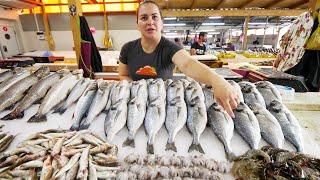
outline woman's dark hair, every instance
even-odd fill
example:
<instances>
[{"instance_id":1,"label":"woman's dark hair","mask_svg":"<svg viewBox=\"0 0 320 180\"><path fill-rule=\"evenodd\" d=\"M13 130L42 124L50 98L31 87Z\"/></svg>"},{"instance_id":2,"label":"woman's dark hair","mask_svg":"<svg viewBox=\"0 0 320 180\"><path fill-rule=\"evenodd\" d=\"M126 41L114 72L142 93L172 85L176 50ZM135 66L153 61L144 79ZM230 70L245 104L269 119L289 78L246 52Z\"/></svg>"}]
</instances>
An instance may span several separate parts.
<instances>
[{"instance_id":1,"label":"woman's dark hair","mask_svg":"<svg viewBox=\"0 0 320 180\"><path fill-rule=\"evenodd\" d=\"M155 1L151 0L145 0L140 3L138 9L137 7L136 16L136 22L138 22L138 18L139 12L141 6L149 3L154 4L156 6L157 6L158 9L160 14L160 18L162 19L162 13L160 7Z\"/></svg>"}]
</instances>

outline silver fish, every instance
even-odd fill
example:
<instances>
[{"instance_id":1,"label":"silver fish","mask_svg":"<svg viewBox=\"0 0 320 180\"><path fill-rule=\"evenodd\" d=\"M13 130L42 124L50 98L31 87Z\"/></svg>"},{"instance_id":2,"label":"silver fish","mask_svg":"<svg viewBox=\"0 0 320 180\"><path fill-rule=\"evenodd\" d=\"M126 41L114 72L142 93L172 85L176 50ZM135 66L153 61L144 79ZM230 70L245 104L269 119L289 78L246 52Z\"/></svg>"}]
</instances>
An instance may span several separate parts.
<instances>
[{"instance_id":1,"label":"silver fish","mask_svg":"<svg viewBox=\"0 0 320 180\"><path fill-rule=\"evenodd\" d=\"M105 82L98 83L98 89L93 99L87 114L87 117L82 120L80 125L80 129L88 129L90 125L99 114L105 109L109 96L112 84L104 81Z\"/></svg>"},{"instance_id":2,"label":"silver fish","mask_svg":"<svg viewBox=\"0 0 320 180\"><path fill-rule=\"evenodd\" d=\"M91 146L89 145L88 147L83 150L79 161L79 168L77 176L77 179L87 179L88 175L89 171L88 173L89 157L89 151Z\"/></svg>"},{"instance_id":3,"label":"silver fish","mask_svg":"<svg viewBox=\"0 0 320 180\"><path fill-rule=\"evenodd\" d=\"M166 98L167 102L169 102L173 99L179 96L180 97L183 99L184 99L184 89L183 82L179 80L176 80L171 83L170 84L167 88Z\"/></svg>"},{"instance_id":4,"label":"silver fish","mask_svg":"<svg viewBox=\"0 0 320 180\"><path fill-rule=\"evenodd\" d=\"M189 100L189 102L193 99L198 96L199 97L199 101L205 102L205 98L203 93L202 88L199 83L193 80L192 80L185 89L185 98L187 102L186 101L187 105Z\"/></svg>"},{"instance_id":5,"label":"silver fish","mask_svg":"<svg viewBox=\"0 0 320 180\"><path fill-rule=\"evenodd\" d=\"M27 70L23 70L20 72L15 73L12 77L11 75L11 77L4 81L0 84L0 95L4 93L5 92L14 84L19 81L30 75L30 72Z\"/></svg>"},{"instance_id":6,"label":"silver fish","mask_svg":"<svg viewBox=\"0 0 320 180\"><path fill-rule=\"evenodd\" d=\"M75 112L73 113L73 117L72 119L73 123L70 129L71 130L82 130L80 126L81 123L85 115L89 109L92 101L96 93L97 89L97 84L94 80L94 82L91 82L82 95L79 99L76 105Z\"/></svg>"},{"instance_id":7,"label":"silver fish","mask_svg":"<svg viewBox=\"0 0 320 180\"><path fill-rule=\"evenodd\" d=\"M273 100L277 100L281 102L282 102L282 98L280 93L277 89L271 82L265 81L260 81L255 83L256 87L263 97L265 101L266 106L268 106Z\"/></svg>"},{"instance_id":8,"label":"silver fish","mask_svg":"<svg viewBox=\"0 0 320 180\"><path fill-rule=\"evenodd\" d=\"M104 125L105 133L107 137L107 142L111 143L113 139L116 134L125 126L127 117L127 102L122 99L119 99L115 104L111 105L110 109L108 111L107 116L106 116Z\"/></svg>"},{"instance_id":9,"label":"silver fish","mask_svg":"<svg viewBox=\"0 0 320 180\"><path fill-rule=\"evenodd\" d=\"M165 121L165 126L168 132L169 136L166 147L166 150L171 150L177 153L177 149L175 145L175 138L178 132L183 128L186 123L187 119L187 107L185 102L183 98L183 96L176 96L176 97L171 100L171 101L167 103L166 113L167 113Z\"/></svg>"},{"instance_id":10,"label":"silver fish","mask_svg":"<svg viewBox=\"0 0 320 180\"><path fill-rule=\"evenodd\" d=\"M280 102L276 100L275 100L271 102L267 108L274 116L278 121L282 129L285 138L291 143L295 146L298 152L303 152L302 136L301 132L301 128L298 121L288 109Z\"/></svg>"},{"instance_id":11,"label":"silver fish","mask_svg":"<svg viewBox=\"0 0 320 180\"><path fill-rule=\"evenodd\" d=\"M264 107L266 107L265 102L263 97L257 89L254 84L249 82L243 81L241 82L239 82L239 84L241 88L242 93L243 93L244 101L247 105L254 104L252 103L257 103L263 106Z\"/></svg>"},{"instance_id":12,"label":"silver fish","mask_svg":"<svg viewBox=\"0 0 320 180\"><path fill-rule=\"evenodd\" d=\"M193 137L193 139L192 143L189 148L188 152L194 151L195 150L201 153L204 153L200 143L200 137L203 132L205 129L207 122L207 114L204 101L202 100L201 100L200 96L196 96L190 100L188 96L187 101L186 99L188 115L187 120L187 126L189 130ZM187 92L193 90L187 88ZM193 97L194 96L189 96L191 97Z\"/></svg>"},{"instance_id":13,"label":"silver fish","mask_svg":"<svg viewBox=\"0 0 320 180\"><path fill-rule=\"evenodd\" d=\"M133 82L130 91L130 100L128 104L128 110L127 123L126 125L128 129L128 136L127 138L123 144L123 146L128 146L135 147L135 145L134 138L136 133L140 127L143 123L146 114L146 110L148 94L147 84L146 80L143 79L138 81Z\"/></svg>"},{"instance_id":14,"label":"silver fish","mask_svg":"<svg viewBox=\"0 0 320 180\"><path fill-rule=\"evenodd\" d=\"M4 120L9 120L18 118L22 118L24 115L24 111L28 108L33 104L36 103L42 99L46 94L50 88L51 87L56 83L57 83L62 76L63 75L59 73L55 73L45 77L38 81L38 83L31 87L27 94L21 101L18 105L11 113L1 119Z\"/></svg>"},{"instance_id":15,"label":"silver fish","mask_svg":"<svg viewBox=\"0 0 320 180\"><path fill-rule=\"evenodd\" d=\"M128 102L130 98L130 85L128 81L127 80L123 80L117 83L113 83L113 85L111 89L109 97L110 97L107 104L106 109L107 111L111 106L111 105L117 102L118 102L119 99L123 99L121 100Z\"/></svg>"},{"instance_id":16,"label":"silver fish","mask_svg":"<svg viewBox=\"0 0 320 180\"><path fill-rule=\"evenodd\" d=\"M235 156L231 148L231 139L233 135L234 128L234 124L232 119L228 114L218 103L214 102L209 108L207 111L208 117L208 122L213 130L213 131L218 138L222 143L224 145L225 153L226 151L226 156L229 161L233 159Z\"/></svg>"},{"instance_id":17,"label":"silver fish","mask_svg":"<svg viewBox=\"0 0 320 180\"><path fill-rule=\"evenodd\" d=\"M207 109L215 102L216 102L214 98L213 90L211 86L206 85L205 84L202 88L205 99L205 101L206 109Z\"/></svg>"},{"instance_id":18,"label":"silver fish","mask_svg":"<svg viewBox=\"0 0 320 180\"><path fill-rule=\"evenodd\" d=\"M258 120L262 138L264 139L270 144L274 147L278 148L282 148L282 147L284 140L284 136L279 123L277 120L267 109L256 103L256 104L249 105Z\"/></svg>"},{"instance_id":19,"label":"silver fish","mask_svg":"<svg viewBox=\"0 0 320 180\"><path fill-rule=\"evenodd\" d=\"M48 67L41 67L34 73L22 79L11 86L9 91L7 91L3 92L0 96L0 111L1 111L11 106L12 106L23 97L25 92L32 86L38 82L41 78L49 74L49 72L50 72Z\"/></svg>"},{"instance_id":20,"label":"silver fish","mask_svg":"<svg viewBox=\"0 0 320 180\"><path fill-rule=\"evenodd\" d=\"M153 145L155 140L155 138L158 132L164 123L166 114L165 110L166 102L166 92L165 85L162 79L153 79L148 85L148 104L144 124L148 138L147 147L147 152L152 154L154 153L154 149Z\"/></svg>"},{"instance_id":21,"label":"silver fish","mask_svg":"<svg viewBox=\"0 0 320 180\"><path fill-rule=\"evenodd\" d=\"M236 92L238 96L240 102L244 102L243 92L242 94L241 88L239 84L232 80L228 80L228 82L232 85Z\"/></svg>"},{"instance_id":22,"label":"silver fish","mask_svg":"<svg viewBox=\"0 0 320 180\"><path fill-rule=\"evenodd\" d=\"M260 140L261 139L259 123L253 112L251 110L245 103L241 102L238 106L234 111L235 116L234 121L235 128L239 134L249 145L252 149L258 149Z\"/></svg>"},{"instance_id":23,"label":"silver fish","mask_svg":"<svg viewBox=\"0 0 320 180\"><path fill-rule=\"evenodd\" d=\"M88 86L90 82L90 80L89 78L86 78L79 80L75 86L72 89L65 102L52 113L56 113L63 114L68 108L70 106L78 100L81 96Z\"/></svg>"},{"instance_id":24,"label":"silver fish","mask_svg":"<svg viewBox=\"0 0 320 180\"><path fill-rule=\"evenodd\" d=\"M0 73L0 83L4 82L5 81L11 77L13 76L14 72L8 69L5 70Z\"/></svg>"},{"instance_id":25,"label":"silver fish","mask_svg":"<svg viewBox=\"0 0 320 180\"><path fill-rule=\"evenodd\" d=\"M43 102L41 104L36 114L27 121L29 122L37 122L46 121L46 114L65 99L71 90L79 80L80 79L79 75L68 74L57 82L54 86L52 86L44 98Z\"/></svg>"}]
</instances>

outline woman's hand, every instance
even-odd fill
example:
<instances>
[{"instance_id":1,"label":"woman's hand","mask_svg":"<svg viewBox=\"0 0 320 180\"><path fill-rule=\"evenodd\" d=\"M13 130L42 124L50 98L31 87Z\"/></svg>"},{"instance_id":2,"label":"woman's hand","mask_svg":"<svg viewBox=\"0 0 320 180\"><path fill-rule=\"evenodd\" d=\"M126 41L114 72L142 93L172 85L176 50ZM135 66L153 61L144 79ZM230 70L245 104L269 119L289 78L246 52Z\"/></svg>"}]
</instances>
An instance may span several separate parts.
<instances>
[{"instance_id":1,"label":"woman's hand","mask_svg":"<svg viewBox=\"0 0 320 180\"><path fill-rule=\"evenodd\" d=\"M240 102L239 103L239 99L238 95L233 87L228 82L223 79L219 79L220 82L215 83L213 87L214 91L214 97L217 101L227 112L233 119L234 117L233 109L235 109Z\"/></svg>"}]
</instances>

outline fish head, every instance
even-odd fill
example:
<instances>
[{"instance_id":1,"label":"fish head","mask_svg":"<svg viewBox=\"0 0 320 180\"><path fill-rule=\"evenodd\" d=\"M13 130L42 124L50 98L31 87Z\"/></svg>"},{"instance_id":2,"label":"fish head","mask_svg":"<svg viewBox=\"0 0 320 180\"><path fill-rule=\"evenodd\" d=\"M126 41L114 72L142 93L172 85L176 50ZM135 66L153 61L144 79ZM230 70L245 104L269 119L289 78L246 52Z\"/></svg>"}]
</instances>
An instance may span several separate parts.
<instances>
[{"instance_id":1,"label":"fish head","mask_svg":"<svg viewBox=\"0 0 320 180\"><path fill-rule=\"evenodd\" d=\"M281 102L277 100L272 100L274 101L271 101L269 105L268 104L267 109L271 110L278 113L282 110L283 107L281 106L283 106Z\"/></svg>"},{"instance_id":2,"label":"fish head","mask_svg":"<svg viewBox=\"0 0 320 180\"><path fill-rule=\"evenodd\" d=\"M239 112L243 112L246 108L246 104L242 102L240 102L235 110L235 111Z\"/></svg>"},{"instance_id":3,"label":"fish head","mask_svg":"<svg viewBox=\"0 0 320 180\"><path fill-rule=\"evenodd\" d=\"M260 110L264 109L263 108L260 104L256 103L251 103L253 104L249 104L248 107L255 113L253 114L258 114Z\"/></svg>"},{"instance_id":4,"label":"fish head","mask_svg":"<svg viewBox=\"0 0 320 180\"><path fill-rule=\"evenodd\" d=\"M95 81L92 82L91 81L88 87L88 91L97 90L98 88L98 83Z\"/></svg>"},{"instance_id":5,"label":"fish head","mask_svg":"<svg viewBox=\"0 0 320 180\"><path fill-rule=\"evenodd\" d=\"M180 96L178 96L174 98L170 101L169 105L170 103L170 106L174 106L182 102L182 100Z\"/></svg>"},{"instance_id":6,"label":"fish head","mask_svg":"<svg viewBox=\"0 0 320 180\"><path fill-rule=\"evenodd\" d=\"M195 107L196 104L200 103L200 97L198 96L194 97L196 98L191 99L190 104L191 107Z\"/></svg>"},{"instance_id":7,"label":"fish head","mask_svg":"<svg viewBox=\"0 0 320 180\"><path fill-rule=\"evenodd\" d=\"M255 83L256 87L261 88L268 88L272 86L272 85L273 84L268 81L260 81Z\"/></svg>"},{"instance_id":8,"label":"fish head","mask_svg":"<svg viewBox=\"0 0 320 180\"><path fill-rule=\"evenodd\" d=\"M58 74L59 74L61 78L65 76L70 73L70 70L68 69L61 69L55 72Z\"/></svg>"},{"instance_id":9,"label":"fish head","mask_svg":"<svg viewBox=\"0 0 320 180\"><path fill-rule=\"evenodd\" d=\"M49 67L45 66L43 66L41 67L34 72L34 75L38 77L39 78L41 78L48 75L50 72L50 71Z\"/></svg>"}]
</instances>

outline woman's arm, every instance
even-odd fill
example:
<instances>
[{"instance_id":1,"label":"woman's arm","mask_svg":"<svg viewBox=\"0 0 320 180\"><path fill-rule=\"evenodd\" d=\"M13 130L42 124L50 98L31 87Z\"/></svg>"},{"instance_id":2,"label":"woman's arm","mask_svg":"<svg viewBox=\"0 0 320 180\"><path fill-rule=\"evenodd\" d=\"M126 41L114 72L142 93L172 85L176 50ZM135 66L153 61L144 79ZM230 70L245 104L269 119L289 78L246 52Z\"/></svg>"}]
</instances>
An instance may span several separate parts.
<instances>
[{"instance_id":1,"label":"woman's arm","mask_svg":"<svg viewBox=\"0 0 320 180\"><path fill-rule=\"evenodd\" d=\"M173 63L176 64L181 71L188 76L202 83L213 86L214 92L214 97L222 106L228 113L230 116L234 117L232 109L236 108L238 103L238 98L236 93L232 86L223 78L210 69L210 68L194 59L184 50L180 50L176 52L172 58Z\"/></svg>"},{"instance_id":2,"label":"woman's arm","mask_svg":"<svg viewBox=\"0 0 320 180\"><path fill-rule=\"evenodd\" d=\"M120 61L119 62L119 71L118 69L119 73L119 76L120 80L125 80L132 81L132 80L129 76L128 65L124 64Z\"/></svg>"}]
</instances>

